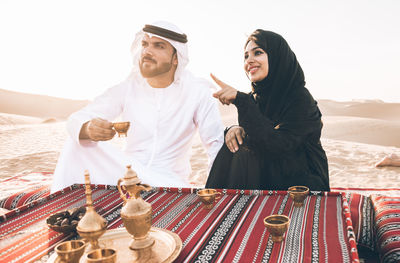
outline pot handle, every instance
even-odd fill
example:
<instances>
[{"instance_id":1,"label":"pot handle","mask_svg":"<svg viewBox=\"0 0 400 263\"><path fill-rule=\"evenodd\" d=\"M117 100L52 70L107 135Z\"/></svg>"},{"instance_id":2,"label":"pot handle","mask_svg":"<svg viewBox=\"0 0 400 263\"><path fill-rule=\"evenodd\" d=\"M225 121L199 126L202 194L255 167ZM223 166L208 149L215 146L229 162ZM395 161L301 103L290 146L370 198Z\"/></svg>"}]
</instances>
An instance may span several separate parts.
<instances>
[{"instance_id":1,"label":"pot handle","mask_svg":"<svg viewBox=\"0 0 400 263\"><path fill-rule=\"evenodd\" d=\"M118 190L120 194L120 196L123 200L125 204L127 201L127 199L125 193L122 191L123 185L121 187L121 183L123 180L123 178L119 178L117 185Z\"/></svg>"}]
</instances>

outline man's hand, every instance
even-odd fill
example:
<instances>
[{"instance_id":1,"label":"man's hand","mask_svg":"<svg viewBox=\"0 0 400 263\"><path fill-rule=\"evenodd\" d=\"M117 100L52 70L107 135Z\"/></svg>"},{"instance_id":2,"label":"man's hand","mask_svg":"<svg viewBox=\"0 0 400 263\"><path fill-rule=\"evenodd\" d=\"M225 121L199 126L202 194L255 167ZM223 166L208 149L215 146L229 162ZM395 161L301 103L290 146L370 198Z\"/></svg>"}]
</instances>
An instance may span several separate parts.
<instances>
[{"instance_id":1,"label":"man's hand","mask_svg":"<svg viewBox=\"0 0 400 263\"><path fill-rule=\"evenodd\" d=\"M237 90L234 88L228 85L217 78L212 74L210 74L211 78L215 81L217 85L221 87L221 90L213 94L213 98L214 97L220 100L221 103L224 104L228 105L232 103L236 98L237 94Z\"/></svg>"},{"instance_id":2,"label":"man's hand","mask_svg":"<svg viewBox=\"0 0 400 263\"><path fill-rule=\"evenodd\" d=\"M93 141L106 141L112 139L116 133L111 122L99 118L95 118L90 121L85 123L82 127L80 132L79 139L89 139Z\"/></svg>"},{"instance_id":3,"label":"man's hand","mask_svg":"<svg viewBox=\"0 0 400 263\"><path fill-rule=\"evenodd\" d=\"M242 145L243 142L246 135L246 134L243 128L239 126L234 126L229 129L225 136L225 142L229 150L233 153L237 152L239 149L239 145Z\"/></svg>"}]
</instances>

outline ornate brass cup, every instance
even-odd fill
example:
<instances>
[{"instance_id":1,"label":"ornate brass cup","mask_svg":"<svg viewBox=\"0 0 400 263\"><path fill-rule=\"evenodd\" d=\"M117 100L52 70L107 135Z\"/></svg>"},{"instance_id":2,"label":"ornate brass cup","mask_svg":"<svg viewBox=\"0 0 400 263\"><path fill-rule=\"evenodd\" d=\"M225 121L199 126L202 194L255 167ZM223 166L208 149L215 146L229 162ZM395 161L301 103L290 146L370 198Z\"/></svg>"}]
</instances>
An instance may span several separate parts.
<instances>
[{"instance_id":1,"label":"ornate brass cup","mask_svg":"<svg viewBox=\"0 0 400 263\"><path fill-rule=\"evenodd\" d=\"M283 215L270 215L272 216L265 217L264 220L264 224L270 234L271 234L273 243L274 242L280 242L283 240L285 232L287 231L289 224L290 220L287 216Z\"/></svg>"},{"instance_id":2,"label":"ornate brass cup","mask_svg":"<svg viewBox=\"0 0 400 263\"><path fill-rule=\"evenodd\" d=\"M55 247L55 250L58 256L55 261L57 263L78 263L80 259L84 252L86 243L84 241L80 240L74 240L70 241L66 241L59 244Z\"/></svg>"},{"instance_id":3,"label":"ornate brass cup","mask_svg":"<svg viewBox=\"0 0 400 263\"><path fill-rule=\"evenodd\" d=\"M215 189L202 189L197 192L197 194L199 198L204 205L206 209L211 209L213 208L215 199L218 199L221 193L216 191Z\"/></svg>"},{"instance_id":4,"label":"ornate brass cup","mask_svg":"<svg viewBox=\"0 0 400 263\"><path fill-rule=\"evenodd\" d=\"M127 132L130 126L130 122L115 122L114 124L113 122L113 127L118 134L119 137L124 136L126 137L127 136Z\"/></svg>"},{"instance_id":5,"label":"ornate brass cup","mask_svg":"<svg viewBox=\"0 0 400 263\"><path fill-rule=\"evenodd\" d=\"M124 204L121 210L121 217L125 227L127 230L133 237L129 247L134 250L144 249L150 247L154 244L155 240L148 235L152 222L152 208L150 203L144 201L140 196L140 192L144 190L151 190L151 186L144 184L140 184L140 180L135 172L132 170L130 165L127 166L127 171L124 178L119 178L117 186L119 191L124 202ZM128 193L129 197L127 199L125 191Z\"/></svg>"},{"instance_id":6,"label":"ornate brass cup","mask_svg":"<svg viewBox=\"0 0 400 263\"><path fill-rule=\"evenodd\" d=\"M86 212L79 222L77 226L77 231L80 236L85 239L89 241L89 245L87 249L89 251L99 248L98 239L106 231L107 221L96 212L93 206L92 199L92 194L90 186L90 179L88 171L85 171L85 190L87 202Z\"/></svg>"},{"instance_id":7,"label":"ornate brass cup","mask_svg":"<svg viewBox=\"0 0 400 263\"><path fill-rule=\"evenodd\" d=\"M288 190L290 197L293 199L295 208L296 207L300 207L303 206L304 201L308 195L309 193L309 188L305 186L291 186L293 187L289 187Z\"/></svg>"},{"instance_id":8,"label":"ornate brass cup","mask_svg":"<svg viewBox=\"0 0 400 263\"><path fill-rule=\"evenodd\" d=\"M101 249L97 249L90 252L86 255L86 262L91 263L115 263L116 261L117 254L115 250L113 249L108 248L105 248Z\"/></svg>"}]
</instances>

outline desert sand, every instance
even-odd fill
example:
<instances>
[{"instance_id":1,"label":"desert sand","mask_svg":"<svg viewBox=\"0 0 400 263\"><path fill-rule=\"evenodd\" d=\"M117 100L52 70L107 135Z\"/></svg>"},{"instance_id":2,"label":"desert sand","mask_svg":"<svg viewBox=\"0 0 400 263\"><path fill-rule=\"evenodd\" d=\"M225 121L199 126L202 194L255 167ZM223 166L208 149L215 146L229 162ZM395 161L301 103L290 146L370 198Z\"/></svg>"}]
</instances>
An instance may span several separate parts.
<instances>
[{"instance_id":1,"label":"desert sand","mask_svg":"<svg viewBox=\"0 0 400 263\"><path fill-rule=\"evenodd\" d=\"M387 103L380 101L360 101L340 102L328 100L318 100L319 106L323 115L324 124L321 141L328 157L331 187L373 188L375 189L400 188L400 167L388 167L376 168L374 164L388 154L395 153L400 156L400 103ZM51 176L44 177L37 174L37 179L34 173L54 171L59 154L68 135L65 129L65 121L69 114L86 104L88 102L67 100L42 96L10 92L1 89L0 101L0 135L0 199L36 184L51 184ZM191 161L193 171L190 180L197 187L202 187L206 181L207 173L207 157L198 136L194 136ZM220 111L225 126L236 124L236 110L234 106L226 106L220 105ZM1 186L7 178L29 174L30 178L26 185L6 186ZM113 141L118 148L124 142L116 137ZM46 100L51 102L52 107L50 111L46 108ZM17 101L25 100L25 107ZM395 194L400 196L400 192L390 191Z\"/></svg>"}]
</instances>

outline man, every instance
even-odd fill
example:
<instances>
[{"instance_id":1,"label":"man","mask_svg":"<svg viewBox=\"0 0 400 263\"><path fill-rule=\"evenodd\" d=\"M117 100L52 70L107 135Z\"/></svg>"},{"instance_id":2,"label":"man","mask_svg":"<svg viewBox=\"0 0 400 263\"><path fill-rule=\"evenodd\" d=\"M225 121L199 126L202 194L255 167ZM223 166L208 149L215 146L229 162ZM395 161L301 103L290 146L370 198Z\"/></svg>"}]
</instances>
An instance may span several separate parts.
<instances>
[{"instance_id":1,"label":"man","mask_svg":"<svg viewBox=\"0 0 400 263\"><path fill-rule=\"evenodd\" d=\"M195 77L184 68L188 62L187 37L176 26L166 22L156 22L143 28L136 36L131 49L133 57L133 71L126 80L108 90L83 109L71 115L67 123L67 129L70 136L60 156L55 172L51 191L54 192L74 183L84 183L84 169L89 171L92 184L116 184L118 179L124 176L126 170L125 166L130 164L143 182L153 186L180 187L190 187L187 177L191 174L190 160L191 140L197 129L206 150L211 164L223 143L223 128L216 103L212 97L212 84L205 80ZM124 153L107 142L116 134L111 123L117 117L130 123Z\"/></svg>"}]
</instances>

